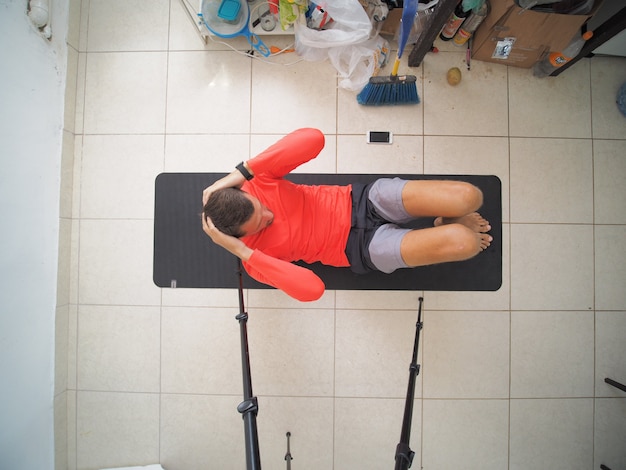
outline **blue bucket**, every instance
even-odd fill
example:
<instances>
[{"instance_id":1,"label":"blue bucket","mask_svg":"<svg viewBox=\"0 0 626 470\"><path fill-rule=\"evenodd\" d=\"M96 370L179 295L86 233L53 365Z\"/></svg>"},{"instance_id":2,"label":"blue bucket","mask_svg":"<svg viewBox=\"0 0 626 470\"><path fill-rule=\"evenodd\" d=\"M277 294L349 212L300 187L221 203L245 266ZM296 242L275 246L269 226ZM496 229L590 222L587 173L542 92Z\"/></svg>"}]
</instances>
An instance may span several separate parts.
<instances>
[{"instance_id":1,"label":"blue bucket","mask_svg":"<svg viewBox=\"0 0 626 470\"><path fill-rule=\"evenodd\" d=\"M224 0L220 2L213 0L202 0L201 11L198 15L207 29L216 36L224 38L233 38L239 36L245 36L252 47L266 57L270 55L270 50L255 33L251 32L249 28L250 9L247 0ZM235 15L234 21L224 21L224 18L220 17L220 9L224 3L230 3L233 1L237 2L240 7L239 14ZM231 5L230 10L231 17L233 9ZM230 9L226 5L225 10Z\"/></svg>"}]
</instances>

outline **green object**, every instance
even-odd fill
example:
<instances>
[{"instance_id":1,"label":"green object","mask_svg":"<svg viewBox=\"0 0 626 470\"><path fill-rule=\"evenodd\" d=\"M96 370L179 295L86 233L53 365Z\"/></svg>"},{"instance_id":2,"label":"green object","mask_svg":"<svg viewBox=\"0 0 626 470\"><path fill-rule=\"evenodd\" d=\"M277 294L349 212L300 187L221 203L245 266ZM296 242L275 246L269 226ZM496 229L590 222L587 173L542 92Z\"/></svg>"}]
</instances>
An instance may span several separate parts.
<instances>
[{"instance_id":1,"label":"green object","mask_svg":"<svg viewBox=\"0 0 626 470\"><path fill-rule=\"evenodd\" d=\"M484 0L463 0L462 3L462 7L463 11L475 10L476 9L480 8L484 2Z\"/></svg>"}]
</instances>

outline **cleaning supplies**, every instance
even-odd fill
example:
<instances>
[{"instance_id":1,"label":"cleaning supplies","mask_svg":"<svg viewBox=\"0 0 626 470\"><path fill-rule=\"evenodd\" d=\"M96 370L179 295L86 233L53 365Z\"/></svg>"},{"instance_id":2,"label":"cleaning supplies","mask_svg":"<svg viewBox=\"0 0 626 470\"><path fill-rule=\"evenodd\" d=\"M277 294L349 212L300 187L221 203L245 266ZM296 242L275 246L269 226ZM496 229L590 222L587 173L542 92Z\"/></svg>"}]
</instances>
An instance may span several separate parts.
<instances>
[{"instance_id":1,"label":"cleaning supplies","mask_svg":"<svg viewBox=\"0 0 626 470\"><path fill-rule=\"evenodd\" d=\"M452 39L471 12L479 6L483 0L462 0L455 9L444 26L439 36L440 39L444 41L448 41Z\"/></svg>"},{"instance_id":2,"label":"cleaning supplies","mask_svg":"<svg viewBox=\"0 0 626 470\"><path fill-rule=\"evenodd\" d=\"M393 66L391 76L385 77L374 76L370 78L369 82L357 96L357 103L364 105L384 105L407 104L419 104L419 98L416 83L416 76L410 75L398 76L398 72L401 58L413 25L415 16L417 12L417 6L418 0L408 0L404 4L400 25L398 51L396 59Z\"/></svg>"},{"instance_id":3,"label":"cleaning supplies","mask_svg":"<svg viewBox=\"0 0 626 470\"><path fill-rule=\"evenodd\" d=\"M461 46L465 44L477 29L479 26L487 16L490 10L490 6L488 0L484 0L481 5L471 11L471 13L467 19L460 26L453 38L454 45Z\"/></svg>"},{"instance_id":4,"label":"cleaning supplies","mask_svg":"<svg viewBox=\"0 0 626 470\"><path fill-rule=\"evenodd\" d=\"M213 0L202 0L201 7L201 13L198 14L202 23L210 32L216 36L224 38L231 38L239 36L245 36L252 47L265 57L269 56L270 50L256 34L250 31L249 26L250 11L249 6L246 0L236 0L240 3L240 8L236 15L234 15L235 21L226 21L220 17L219 8L223 5L232 4L232 2L220 2ZM233 16L233 8L226 8L222 15L228 15Z\"/></svg>"},{"instance_id":5,"label":"cleaning supplies","mask_svg":"<svg viewBox=\"0 0 626 470\"><path fill-rule=\"evenodd\" d=\"M583 34L578 33L570 42L568 46L561 52L551 52L540 61L533 66L533 76L541 78L548 76L553 72L578 55L587 40L593 36L593 31L588 31Z\"/></svg>"},{"instance_id":6,"label":"cleaning supplies","mask_svg":"<svg viewBox=\"0 0 626 470\"><path fill-rule=\"evenodd\" d=\"M444 26L440 33L439 38L444 41L448 41L452 39L461 25L464 21L470 14L472 10L463 10L463 2L460 2L455 9Z\"/></svg>"}]
</instances>

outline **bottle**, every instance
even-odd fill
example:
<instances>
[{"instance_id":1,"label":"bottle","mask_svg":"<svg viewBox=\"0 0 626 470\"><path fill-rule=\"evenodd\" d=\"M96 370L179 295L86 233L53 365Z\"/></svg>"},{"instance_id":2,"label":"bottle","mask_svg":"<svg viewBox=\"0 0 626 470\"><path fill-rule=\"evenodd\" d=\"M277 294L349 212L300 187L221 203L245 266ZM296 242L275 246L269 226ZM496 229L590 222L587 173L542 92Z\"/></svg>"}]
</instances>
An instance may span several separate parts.
<instances>
[{"instance_id":1,"label":"bottle","mask_svg":"<svg viewBox=\"0 0 626 470\"><path fill-rule=\"evenodd\" d=\"M533 67L533 75L540 78L548 76L553 72L578 55L583 47L585 42L593 36L593 31L588 31L581 35L579 33L572 39L567 47L561 52L552 51L542 60L536 63Z\"/></svg>"},{"instance_id":2,"label":"bottle","mask_svg":"<svg viewBox=\"0 0 626 470\"><path fill-rule=\"evenodd\" d=\"M462 24L454 36L453 41L455 45L461 46L465 44L477 29L488 14L490 9L488 0L485 0L479 8L472 11L470 15Z\"/></svg>"},{"instance_id":3,"label":"bottle","mask_svg":"<svg viewBox=\"0 0 626 470\"><path fill-rule=\"evenodd\" d=\"M464 21L471 13L471 9L465 10L463 8L463 2L460 2L457 6L454 11L450 16L447 22L444 26L439 36L441 40L448 41L452 39L459 28Z\"/></svg>"}]
</instances>

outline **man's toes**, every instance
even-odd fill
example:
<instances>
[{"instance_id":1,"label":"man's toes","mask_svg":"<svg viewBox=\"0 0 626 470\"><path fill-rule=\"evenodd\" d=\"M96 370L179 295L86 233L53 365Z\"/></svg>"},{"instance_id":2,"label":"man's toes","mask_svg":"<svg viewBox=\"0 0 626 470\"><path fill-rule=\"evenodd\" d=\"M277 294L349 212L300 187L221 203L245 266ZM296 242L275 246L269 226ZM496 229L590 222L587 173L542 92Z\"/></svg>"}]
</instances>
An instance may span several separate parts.
<instances>
[{"instance_id":1,"label":"man's toes","mask_svg":"<svg viewBox=\"0 0 626 470\"><path fill-rule=\"evenodd\" d=\"M484 250L490 246L491 242L493 239L494 238L488 235L484 235L482 236L481 237L481 249Z\"/></svg>"}]
</instances>

